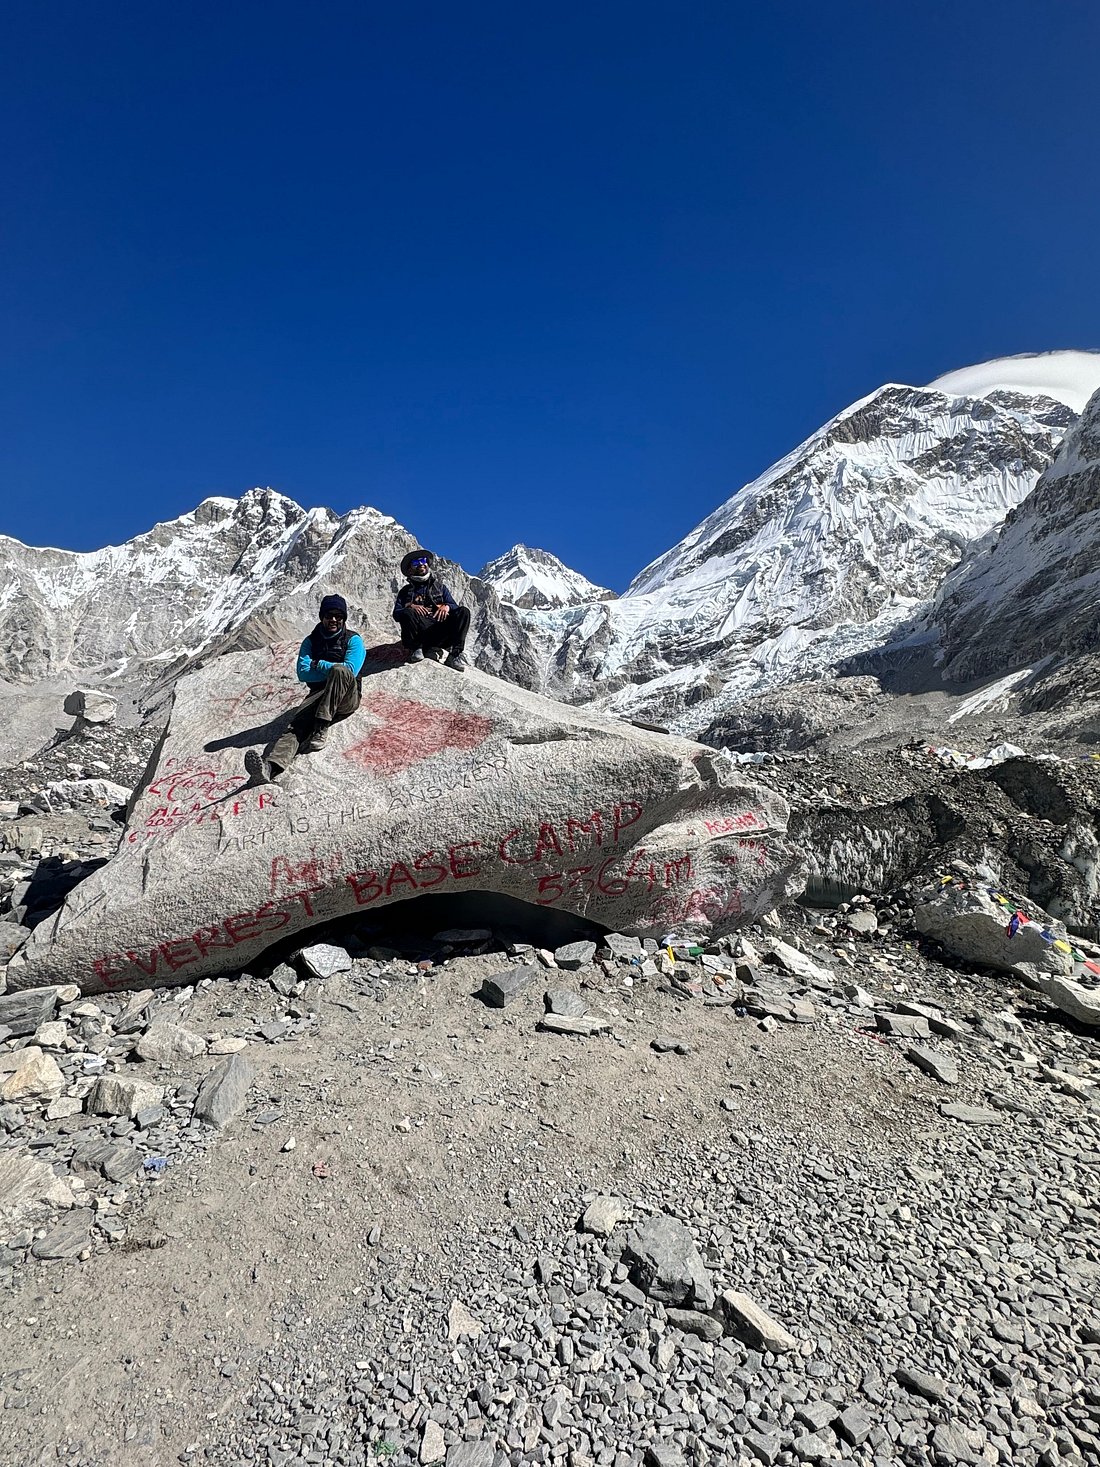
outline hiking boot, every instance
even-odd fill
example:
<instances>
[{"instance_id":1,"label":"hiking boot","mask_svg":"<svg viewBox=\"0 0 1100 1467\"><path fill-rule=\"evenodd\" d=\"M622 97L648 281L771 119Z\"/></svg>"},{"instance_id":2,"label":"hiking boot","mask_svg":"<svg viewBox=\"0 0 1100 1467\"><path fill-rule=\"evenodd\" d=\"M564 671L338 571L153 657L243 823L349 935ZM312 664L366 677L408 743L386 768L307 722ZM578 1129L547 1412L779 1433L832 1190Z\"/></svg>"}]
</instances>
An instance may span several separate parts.
<instances>
[{"instance_id":1,"label":"hiking boot","mask_svg":"<svg viewBox=\"0 0 1100 1467\"><path fill-rule=\"evenodd\" d=\"M459 672L463 672L468 668L468 663L462 651L454 651L447 657L446 662L447 667Z\"/></svg>"},{"instance_id":2,"label":"hiking boot","mask_svg":"<svg viewBox=\"0 0 1100 1467\"><path fill-rule=\"evenodd\" d=\"M303 752L308 755L322 751L327 741L329 730L329 724L317 724L304 746Z\"/></svg>"},{"instance_id":3,"label":"hiking boot","mask_svg":"<svg viewBox=\"0 0 1100 1467\"><path fill-rule=\"evenodd\" d=\"M408 652L408 661L411 663L416 663L424 660L425 656L425 652L423 648L419 647L415 647Z\"/></svg>"},{"instance_id":4,"label":"hiking boot","mask_svg":"<svg viewBox=\"0 0 1100 1467\"><path fill-rule=\"evenodd\" d=\"M437 663L443 662L447 655L445 647L432 647L426 653L427 657Z\"/></svg>"},{"instance_id":5,"label":"hiking boot","mask_svg":"<svg viewBox=\"0 0 1100 1467\"><path fill-rule=\"evenodd\" d=\"M244 765L249 778L249 788L265 785L273 780L274 774L274 768L262 757L258 751L249 749L244 756Z\"/></svg>"}]
</instances>

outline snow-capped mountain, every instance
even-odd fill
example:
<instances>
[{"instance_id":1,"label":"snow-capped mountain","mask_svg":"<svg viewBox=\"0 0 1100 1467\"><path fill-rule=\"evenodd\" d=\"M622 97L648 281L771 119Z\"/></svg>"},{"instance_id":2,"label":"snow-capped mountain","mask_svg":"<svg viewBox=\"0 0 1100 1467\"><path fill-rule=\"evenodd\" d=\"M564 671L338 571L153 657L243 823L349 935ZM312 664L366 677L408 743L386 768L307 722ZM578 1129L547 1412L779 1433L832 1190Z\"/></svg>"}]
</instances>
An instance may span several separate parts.
<instances>
[{"instance_id":1,"label":"snow-capped mountain","mask_svg":"<svg viewBox=\"0 0 1100 1467\"><path fill-rule=\"evenodd\" d=\"M118 546L87 553L30 547L0 536L0 678L26 683L67 674L140 683L156 671L205 653L301 636L315 620L318 596L332 590L347 597L352 619L370 641L392 642L397 632L390 613L400 580L399 559L418 542L391 518L371 508L358 508L341 517L325 509L307 510L270 489L252 489L239 500L210 497L192 511ZM516 611L501 606L491 588L469 579L459 567L441 561L441 573L473 609L474 645L481 666L528 686L535 676Z\"/></svg>"},{"instance_id":2,"label":"snow-capped mountain","mask_svg":"<svg viewBox=\"0 0 1100 1467\"><path fill-rule=\"evenodd\" d=\"M781 686L812 681L834 669L866 671L860 660L897 645L931 645L942 632L948 677L974 677L1004 666L1009 626L1028 627L1028 658L1054 649L1056 623L1072 643L1088 636L1093 535L1087 496L1096 479L1095 426L1083 425L1036 498L1026 496L1051 464L1084 396L1100 386L1100 353L1055 353L988 363L949 374L926 388L889 384L848 408L724 504L638 575L618 600L546 553L518 545L472 580L455 564L440 569L473 611L472 651L481 667L525 686L690 732L737 726L726 716L742 701ZM401 556L416 544L410 532L374 509L308 511L271 490L255 489L238 500L217 498L122 545L86 554L30 547L0 536L0 684L77 679L138 688L200 656L299 636L312 622L321 592L339 591L369 641L393 641L392 602ZM1058 623L1062 578L1075 611ZM971 550L966 571L951 576L931 616L938 587ZM991 554L987 536L1008 524Z\"/></svg>"},{"instance_id":3,"label":"snow-capped mountain","mask_svg":"<svg viewBox=\"0 0 1100 1467\"><path fill-rule=\"evenodd\" d=\"M944 675L955 682L1037 668L1046 661L1062 665L1079 656L1100 652L1100 390L1066 437L1053 464L1044 472L1031 494L942 582L932 615L940 634Z\"/></svg>"},{"instance_id":4,"label":"snow-capped mountain","mask_svg":"<svg viewBox=\"0 0 1100 1467\"><path fill-rule=\"evenodd\" d=\"M579 573L571 569L550 552L517 544L504 555L486 564L479 573L479 578L492 586L501 600L524 610L536 609L543 610L613 599L616 593L596 585Z\"/></svg>"},{"instance_id":5,"label":"snow-capped mountain","mask_svg":"<svg viewBox=\"0 0 1100 1467\"><path fill-rule=\"evenodd\" d=\"M540 644L545 685L567 699L592 699L620 715L657 720L689 733L708 727L737 701L770 687L814 676L887 643L923 617L939 583L964 553L1022 501L1051 461L1075 414L1068 404L1044 390L1025 391L1027 371L1076 402L1089 377L1100 386L1100 353L1055 353L967 369L979 391L971 394L889 384L843 412L703 521L693 532L641 572L618 602L526 616Z\"/></svg>"}]
</instances>

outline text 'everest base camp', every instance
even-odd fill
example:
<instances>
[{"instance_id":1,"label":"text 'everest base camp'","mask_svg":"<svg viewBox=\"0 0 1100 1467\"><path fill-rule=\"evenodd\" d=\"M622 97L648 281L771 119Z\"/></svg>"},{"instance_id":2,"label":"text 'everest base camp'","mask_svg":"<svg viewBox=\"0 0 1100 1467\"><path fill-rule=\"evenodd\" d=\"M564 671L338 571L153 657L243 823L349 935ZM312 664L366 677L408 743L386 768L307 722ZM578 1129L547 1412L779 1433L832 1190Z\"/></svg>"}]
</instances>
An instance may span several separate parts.
<instances>
[{"instance_id":1,"label":"text 'everest base camp'","mask_svg":"<svg viewBox=\"0 0 1100 1467\"><path fill-rule=\"evenodd\" d=\"M584 917L609 929L637 935L724 932L771 911L800 885L801 862L784 840L788 810L783 799L746 779L726 754L582 712L475 673L460 678L437 664L406 666L387 648L364 666L363 702L355 716L335 725L323 756L297 761L284 782L250 787L242 755L287 723L302 691L291 675L292 645L221 658L182 680L149 779L132 803L117 856L79 885L56 917L39 926L7 973L12 988L75 980L85 992L151 983L189 983L203 976L241 969L273 943L314 925L429 892L488 891Z\"/></svg>"}]
</instances>

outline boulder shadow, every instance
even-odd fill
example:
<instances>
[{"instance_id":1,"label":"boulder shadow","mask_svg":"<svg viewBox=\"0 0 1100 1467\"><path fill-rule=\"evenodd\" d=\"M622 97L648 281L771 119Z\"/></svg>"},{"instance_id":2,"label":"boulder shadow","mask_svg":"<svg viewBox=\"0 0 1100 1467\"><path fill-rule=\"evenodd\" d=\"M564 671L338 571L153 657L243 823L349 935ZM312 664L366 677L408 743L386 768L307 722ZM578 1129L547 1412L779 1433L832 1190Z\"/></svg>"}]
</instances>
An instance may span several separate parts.
<instances>
[{"instance_id":1,"label":"boulder shadow","mask_svg":"<svg viewBox=\"0 0 1100 1467\"><path fill-rule=\"evenodd\" d=\"M1051 1002L1050 1006L1041 1006L1035 1002L1027 1008L1021 1007L1017 1009L1017 1016L1025 1023L1049 1029L1055 1029L1070 1033L1082 1039L1095 1039L1098 1033L1097 1026L1083 1022Z\"/></svg>"},{"instance_id":2,"label":"boulder shadow","mask_svg":"<svg viewBox=\"0 0 1100 1467\"><path fill-rule=\"evenodd\" d=\"M390 950L404 961L427 961L433 965L468 952L488 954L500 959L500 971L537 962L534 952L510 954L507 947L518 942L552 950L572 941L591 940L601 944L608 928L573 913L542 907L503 893L475 889L459 893L425 894L390 903L368 914L360 913L316 923L268 947L249 964L250 971L265 975L280 963L293 961L303 948L320 942L342 946L355 957L365 957L370 948ZM448 943L435 935L453 929L487 929L492 936L474 945ZM564 975L546 969L547 982Z\"/></svg>"},{"instance_id":3,"label":"boulder shadow","mask_svg":"<svg viewBox=\"0 0 1100 1467\"><path fill-rule=\"evenodd\" d=\"M40 861L29 881L22 902L25 909L22 925L31 930L56 913L72 890L95 871L107 864L107 857L80 861L70 861L58 856L47 856Z\"/></svg>"}]
</instances>

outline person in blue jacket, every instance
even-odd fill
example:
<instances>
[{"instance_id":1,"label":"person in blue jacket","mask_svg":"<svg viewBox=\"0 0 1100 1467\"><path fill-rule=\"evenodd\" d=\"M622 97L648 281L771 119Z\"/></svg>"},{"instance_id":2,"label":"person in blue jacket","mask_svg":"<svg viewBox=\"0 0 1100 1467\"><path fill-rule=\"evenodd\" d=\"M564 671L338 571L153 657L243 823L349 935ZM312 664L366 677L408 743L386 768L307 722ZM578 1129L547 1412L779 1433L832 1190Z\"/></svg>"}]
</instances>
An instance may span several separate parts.
<instances>
[{"instance_id":1,"label":"person in blue jacket","mask_svg":"<svg viewBox=\"0 0 1100 1467\"><path fill-rule=\"evenodd\" d=\"M447 667L462 673L468 665L464 653L465 641L470 625L470 610L457 603L449 589L434 572L435 556L429 551L418 549L407 554L401 561L401 571L408 579L397 595L393 615L399 625L401 640L410 662L421 662L427 655L439 662L445 658Z\"/></svg>"},{"instance_id":2,"label":"person in blue jacket","mask_svg":"<svg viewBox=\"0 0 1100 1467\"><path fill-rule=\"evenodd\" d=\"M359 707L361 694L359 680L365 659L365 647L360 635L347 627L347 603L340 595L326 595L320 602L318 623L301 644L297 661L297 677L310 691L296 712L289 729L278 740L268 757L271 779L288 768L299 753L314 754L324 749L331 725L350 716Z\"/></svg>"}]
</instances>

